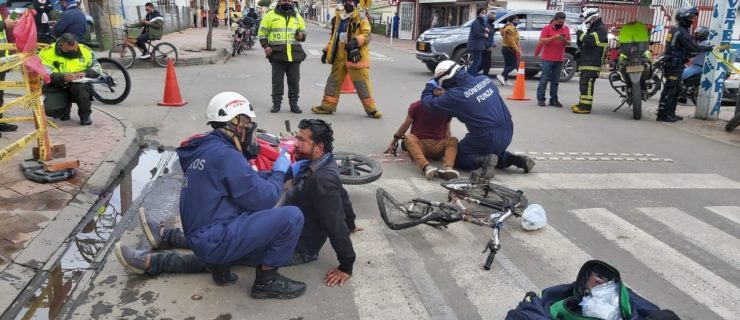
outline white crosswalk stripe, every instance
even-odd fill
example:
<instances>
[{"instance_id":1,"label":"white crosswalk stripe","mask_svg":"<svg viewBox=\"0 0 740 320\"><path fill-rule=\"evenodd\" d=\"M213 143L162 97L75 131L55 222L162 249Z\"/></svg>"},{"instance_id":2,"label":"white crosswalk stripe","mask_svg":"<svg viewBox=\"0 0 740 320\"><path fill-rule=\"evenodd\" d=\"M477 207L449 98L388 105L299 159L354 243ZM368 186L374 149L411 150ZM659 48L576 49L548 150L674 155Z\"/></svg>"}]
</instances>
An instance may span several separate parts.
<instances>
[{"instance_id":1,"label":"white crosswalk stripe","mask_svg":"<svg viewBox=\"0 0 740 320\"><path fill-rule=\"evenodd\" d=\"M639 208L638 210L644 213L650 218L660 222L668 227L675 233L689 239L700 247L736 268L740 270L740 240L698 219L675 208Z\"/></svg>"},{"instance_id":2,"label":"white crosswalk stripe","mask_svg":"<svg viewBox=\"0 0 740 320\"><path fill-rule=\"evenodd\" d=\"M740 207L734 206L714 206L705 208L709 210L739 225L740 225Z\"/></svg>"},{"instance_id":3,"label":"white crosswalk stripe","mask_svg":"<svg viewBox=\"0 0 740 320\"><path fill-rule=\"evenodd\" d=\"M310 55L315 56L321 56L322 54L321 50L312 49L308 49L306 50Z\"/></svg>"},{"instance_id":4,"label":"white crosswalk stripe","mask_svg":"<svg viewBox=\"0 0 740 320\"><path fill-rule=\"evenodd\" d=\"M370 60L373 61L384 61L391 62L395 60L391 57L386 56L380 53L373 51L369 51ZM320 58L322 54L322 50L312 49L306 49L305 51L307 52L309 57L314 58Z\"/></svg>"},{"instance_id":5,"label":"white crosswalk stripe","mask_svg":"<svg viewBox=\"0 0 740 320\"><path fill-rule=\"evenodd\" d=\"M695 300L707 306L710 310L727 319L734 319L740 307L740 289L692 260L671 247L619 217L605 208L594 208L592 209L580 209L571 211L582 221L598 232L604 237L631 254L636 258L673 285Z\"/></svg>"},{"instance_id":6,"label":"white crosswalk stripe","mask_svg":"<svg viewBox=\"0 0 740 320\"><path fill-rule=\"evenodd\" d=\"M587 189L591 190L598 189L740 189L740 182L734 181L717 174L646 173L614 173L592 174L564 173L533 173L535 174L496 176L506 185L515 186L521 189L540 189L544 190L567 189Z\"/></svg>"}]
</instances>

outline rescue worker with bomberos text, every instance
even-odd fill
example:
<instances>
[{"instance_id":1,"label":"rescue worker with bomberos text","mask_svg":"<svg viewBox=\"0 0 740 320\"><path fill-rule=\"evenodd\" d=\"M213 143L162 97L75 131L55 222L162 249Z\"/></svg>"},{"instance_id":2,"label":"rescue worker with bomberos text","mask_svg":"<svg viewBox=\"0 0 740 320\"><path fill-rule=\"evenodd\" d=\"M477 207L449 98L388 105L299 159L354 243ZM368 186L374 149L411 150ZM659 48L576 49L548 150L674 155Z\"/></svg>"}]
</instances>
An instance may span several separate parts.
<instances>
[{"instance_id":1,"label":"rescue worker with bomberos text","mask_svg":"<svg viewBox=\"0 0 740 320\"><path fill-rule=\"evenodd\" d=\"M703 46L695 44L688 29L692 26L693 20L698 14L698 9L693 6L681 7L676 13L675 17L678 27L671 29L666 36L665 48L664 73L666 80L665 86L662 92L658 108L658 114L656 120L664 122L675 122L683 119L682 117L674 115L679 96L681 77L688 59L692 53L699 52L708 52L713 50L713 46Z\"/></svg>"},{"instance_id":2,"label":"rescue worker with bomberos text","mask_svg":"<svg viewBox=\"0 0 740 320\"><path fill-rule=\"evenodd\" d=\"M344 11L339 13L333 18L330 39L323 51L321 62L331 64L332 68L324 90L324 96L320 105L312 107L312 112L319 114L333 114L336 110L342 85L347 74L354 85L366 113L371 118L381 118L382 113L376 109L369 77L370 58L368 45L370 41L371 28L364 14L359 13L357 9L357 3L352 0L342 0ZM369 4L362 3L367 8Z\"/></svg>"},{"instance_id":3,"label":"rescue worker with bomberos text","mask_svg":"<svg viewBox=\"0 0 740 320\"><path fill-rule=\"evenodd\" d=\"M584 20L583 24L578 27L577 36L577 44L580 50L580 60L578 65L578 69L580 73L579 87L580 93L579 103L571 107L572 112L579 114L587 114L591 113L593 101L594 84L599 75L608 43L608 35L607 30L601 19L597 8L586 8L581 15Z\"/></svg>"},{"instance_id":4,"label":"rescue worker with bomberos text","mask_svg":"<svg viewBox=\"0 0 740 320\"><path fill-rule=\"evenodd\" d=\"M288 96L291 113L303 113L298 104L300 75L300 63L307 58L300 42L306 41L306 32L305 23L300 14L295 11L291 0L279 0L278 4L275 9L267 12L261 21L258 33L259 41L272 68L272 98L273 106L269 112L276 113L280 111L284 90L284 80L287 76L288 90Z\"/></svg>"}]
</instances>

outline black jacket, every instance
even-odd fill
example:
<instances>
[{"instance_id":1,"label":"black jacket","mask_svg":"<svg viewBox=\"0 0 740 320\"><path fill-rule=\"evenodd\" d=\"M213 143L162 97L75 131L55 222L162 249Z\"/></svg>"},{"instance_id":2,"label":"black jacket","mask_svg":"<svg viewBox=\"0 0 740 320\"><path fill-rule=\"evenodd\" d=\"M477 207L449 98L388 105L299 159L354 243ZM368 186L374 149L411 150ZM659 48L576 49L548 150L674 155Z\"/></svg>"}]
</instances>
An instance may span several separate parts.
<instances>
[{"instance_id":1,"label":"black jacket","mask_svg":"<svg viewBox=\"0 0 740 320\"><path fill-rule=\"evenodd\" d=\"M309 167L304 168L301 172L300 176L306 176L295 183L288 197L289 204L297 206L304 214L304 225L295 251L302 254L317 255L328 238L337 256L340 270L351 275L353 264L356 258L350 237L350 229L354 227L354 217L346 192L343 188L339 179L339 170L333 157L331 155L326 163L317 168L315 172L306 173Z\"/></svg>"},{"instance_id":2,"label":"black jacket","mask_svg":"<svg viewBox=\"0 0 740 320\"><path fill-rule=\"evenodd\" d=\"M701 46L696 44L693 40L689 32L685 27L678 26L671 29L666 37L665 49L665 54L667 59L665 62L666 68L675 68L679 67L682 69L683 65L688 62L688 60L692 53L713 51L711 46Z\"/></svg>"},{"instance_id":3,"label":"black jacket","mask_svg":"<svg viewBox=\"0 0 740 320\"><path fill-rule=\"evenodd\" d=\"M603 63L604 57L608 43L608 35L607 30L600 18L592 23L587 32L577 31L577 44L580 49L579 71L600 71Z\"/></svg>"}]
</instances>

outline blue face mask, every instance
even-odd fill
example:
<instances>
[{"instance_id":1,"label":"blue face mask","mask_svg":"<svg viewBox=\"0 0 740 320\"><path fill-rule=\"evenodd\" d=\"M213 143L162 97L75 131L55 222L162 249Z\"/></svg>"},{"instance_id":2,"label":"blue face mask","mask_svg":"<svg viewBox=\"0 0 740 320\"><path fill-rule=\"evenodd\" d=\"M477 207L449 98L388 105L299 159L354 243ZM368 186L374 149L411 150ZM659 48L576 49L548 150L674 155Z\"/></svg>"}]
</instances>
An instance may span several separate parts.
<instances>
[{"instance_id":1,"label":"blue face mask","mask_svg":"<svg viewBox=\"0 0 740 320\"><path fill-rule=\"evenodd\" d=\"M514 26L516 26L520 23L516 21L512 21L511 24Z\"/></svg>"}]
</instances>

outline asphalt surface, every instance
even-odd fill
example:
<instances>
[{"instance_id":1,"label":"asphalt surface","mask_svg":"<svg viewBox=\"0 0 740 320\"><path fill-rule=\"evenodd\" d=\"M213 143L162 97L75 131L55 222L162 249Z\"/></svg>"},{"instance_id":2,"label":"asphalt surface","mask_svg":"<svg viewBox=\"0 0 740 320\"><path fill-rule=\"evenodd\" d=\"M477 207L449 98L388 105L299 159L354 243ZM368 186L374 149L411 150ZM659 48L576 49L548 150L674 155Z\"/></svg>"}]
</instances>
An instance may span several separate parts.
<instances>
[{"instance_id":1,"label":"asphalt surface","mask_svg":"<svg viewBox=\"0 0 740 320\"><path fill-rule=\"evenodd\" d=\"M254 276L251 268L238 266L239 283L228 287L214 286L208 274L164 275L154 278L128 274L111 254L69 315L73 318L155 318L224 319L235 318L296 319L501 319L529 291L574 281L580 266L589 259L603 260L618 268L627 284L654 303L677 312L684 319L733 319L740 308L740 239L740 168L736 165L740 152L735 145L704 137L677 125L656 124L653 113L645 112L643 120L634 122L629 109L612 112L620 101L603 78L596 83L594 114L573 115L568 108L536 107L536 81L526 81L530 102L506 101L515 121L515 135L510 150L527 153L539 160L533 172L526 175L518 170L499 170L496 182L525 191L530 203L540 203L547 211L548 227L528 233L520 228L518 219L511 219L502 235L502 248L490 272L481 269L485 256L480 253L492 231L461 222L442 230L424 226L397 232L386 229L379 216L374 192L378 186L390 190L398 200L407 200L418 196L441 201L447 196L437 180L427 181L410 161L373 156L383 161L383 178L369 185L347 187L358 214L358 224L366 230L352 236L358 257L350 284L340 288L328 288L321 282L327 270L337 264L330 245L326 245L319 260L311 264L281 269L286 275L309 283L305 296L291 301L260 301L247 297ZM130 70L134 84L131 96L122 105L105 107L124 116L147 134L144 138L171 148L190 135L207 130L204 117L208 100L219 91L232 90L245 94L257 110L259 127L272 132L284 131L284 121L311 117L309 107L320 102L329 66L320 64L318 52L329 34L311 26L306 47L312 55L302 64L301 95L302 116L288 113L287 97L280 114L270 114L270 68L259 48L220 64L177 68L180 89L188 104L178 109L155 106L162 96L164 69ZM417 99L430 74L411 54L374 44L371 77L377 106L385 114L381 120L366 118L356 95L343 94L337 114L320 117L333 123L337 150L381 154L404 117L408 104ZM138 199L154 218L176 225L181 172L176 161L158 164L170 169ZM139 249L149 247L136 219L131 219L120 240ZM567 106L577 102L577 78L560 86L560 101ZM453 120L453 134L462 138L465 128ZM511 88L501 88L501 95L511 95ZM657 97L644 104L655 106Z\"/></svg>"}]
</instances>

